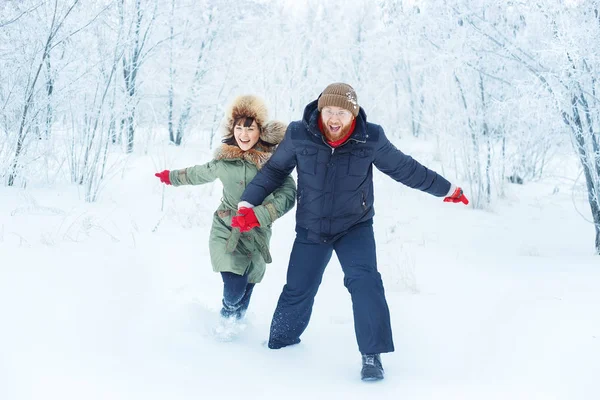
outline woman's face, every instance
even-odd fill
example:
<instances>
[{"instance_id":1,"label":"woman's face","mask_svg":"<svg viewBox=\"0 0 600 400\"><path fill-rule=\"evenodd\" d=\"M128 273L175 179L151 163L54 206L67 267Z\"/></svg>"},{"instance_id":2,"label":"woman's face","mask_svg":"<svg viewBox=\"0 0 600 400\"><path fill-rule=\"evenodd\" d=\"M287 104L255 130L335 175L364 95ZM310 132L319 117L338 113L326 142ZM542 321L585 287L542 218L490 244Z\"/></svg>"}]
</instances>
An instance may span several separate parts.
<instances>
[{"instance_id":1,"label":"woman's face","mask_svg":"<svg viewBox=\"0 0 600 400\"><path fill-rule=\"evenodd\" d=\"M256 122L257 121L252 120L252 123L248 126L243 126L247 124L245 119L239 120L234 127L234 136L237 143L240 148L244 151L250 150L259 141L260 131Z\"/></svg>"}]
</instances>

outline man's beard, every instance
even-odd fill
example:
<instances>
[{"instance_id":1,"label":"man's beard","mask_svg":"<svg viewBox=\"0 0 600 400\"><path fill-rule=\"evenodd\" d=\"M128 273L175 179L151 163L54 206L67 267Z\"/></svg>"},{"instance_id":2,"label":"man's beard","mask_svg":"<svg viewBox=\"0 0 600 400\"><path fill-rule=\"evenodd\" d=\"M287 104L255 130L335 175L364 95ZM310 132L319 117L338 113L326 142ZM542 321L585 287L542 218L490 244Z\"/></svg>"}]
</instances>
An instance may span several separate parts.
<instances>
[{"instance_id":1,"label":"man's beard","mask_svg":"<svg viewBox=\"0 0 600 400\"><path fill-rule=\"evenodd\" d=\"M329 141L336 141L346 136L351 128L352 124L351 123L341 127L340 131L336 132L338 133L333 133L329 130L329 126L326 124L324 124L324 128L325 132L324 133L326 137Z\"/></svg>"}]
</instances>

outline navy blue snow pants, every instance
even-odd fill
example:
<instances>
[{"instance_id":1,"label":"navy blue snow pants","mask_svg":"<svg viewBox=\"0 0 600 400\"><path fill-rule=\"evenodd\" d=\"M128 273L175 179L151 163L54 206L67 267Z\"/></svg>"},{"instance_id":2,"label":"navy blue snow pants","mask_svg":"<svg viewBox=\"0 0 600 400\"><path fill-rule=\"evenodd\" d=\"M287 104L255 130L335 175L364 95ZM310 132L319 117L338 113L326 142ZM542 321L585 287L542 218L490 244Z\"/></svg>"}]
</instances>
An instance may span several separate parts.
<instances>
[{"instance_id":1,"label":"navy blue snow pants","mask_svg":"<svg viewBox=\"0 0 600 400\"><path fill-rule=\"evenodd\" d=\"M372 223L358 225L331 243L317 243L307 240L307 230L297 227L297 233L290 258L287 274L287 281L280 296L271 325L268 348L275 349L298 343L309 322L315 297L322 279L323 274L334 249L344 272L344 284L351 296L354 318L355 332L360 352L364 354L382 353L394 351L389 311L380 274L377 270L376 257L376 249Z\"/></svg>"},{"instance_id":2,"label":"navy blue snow pants","mask_svg":"<svg viewBox=\"0 0 600 400\"><path fill-rule=\"evenodd\" d=\"M255 284L251 283L248 283L248 275L239 275L229 272L221 272L222 279L224 284L221 314L224 317L230 317L235 316L238 320L244 316L249 305L251 295Z\"/></svg>"}]
</instances>

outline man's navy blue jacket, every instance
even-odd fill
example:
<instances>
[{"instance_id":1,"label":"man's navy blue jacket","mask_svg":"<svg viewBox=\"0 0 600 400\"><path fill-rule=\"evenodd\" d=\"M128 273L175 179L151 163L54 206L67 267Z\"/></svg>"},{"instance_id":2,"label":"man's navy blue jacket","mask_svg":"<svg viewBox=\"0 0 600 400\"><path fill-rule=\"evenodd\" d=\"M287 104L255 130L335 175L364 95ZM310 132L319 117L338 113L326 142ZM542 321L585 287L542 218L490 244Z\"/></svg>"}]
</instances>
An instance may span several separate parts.
<instances>
[{"instance_id":1,"label":"man's navy blue jacket","mask_svg":"<svg viewBox=\"0 0 600 400\"><path fill-rule=\"evenodd\" d=\"M240 199L255 205L261 204L265 198L282 184L284 179L296 166L298 175L296 225L308 230L308 239L317 242L331 242L355 225L371 220L374 215L373 165L396 181L439 197L447 195L451 185L446 179L397 149L387 138L381 126L367 122L366 115L362 107L357 117L354 131L349 139L341 146L333 148L327 144L318 126L319 113L316 100L306 106L302 121L294 121L289 125L284 138L270 159L246 188Z\"/></svg>"}]
</instances>

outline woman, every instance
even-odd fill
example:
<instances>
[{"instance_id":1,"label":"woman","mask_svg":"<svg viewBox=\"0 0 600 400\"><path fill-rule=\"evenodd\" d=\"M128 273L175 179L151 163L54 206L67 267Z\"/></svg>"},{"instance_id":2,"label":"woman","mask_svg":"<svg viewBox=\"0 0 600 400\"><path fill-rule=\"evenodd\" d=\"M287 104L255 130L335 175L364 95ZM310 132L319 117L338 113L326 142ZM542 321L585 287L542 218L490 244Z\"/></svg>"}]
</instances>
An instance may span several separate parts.
<instances>
[{"instance_id":1,"label":"woman","mask_svg":"<svg viewBox=\"0 0 600 400\"><path fill-rule=\"evenodd\" d=\"M240 197L247 185L271 156L277 145L283 138L286 128L285 124L275 121L267 121L268 112L264 102L256 96L247 95L238 97L228 109L224 126L222 145L216 152L213 160L205 164L174 171L166 170L155 174L163 183L175 186L186 185L199 185L219 179L223 185L223 194L221 203L214 214L209 241L209 248L213 270L221 274L224 286L222 303L221 316L231 321L242 319L246 312L254 286L262 280L266 269L266 264L271 262L269 247L272 223L292 208L295 202L296 188L293 178L289 175L282 185L260 205L253 208L251 213L244 218L256 228L243 233L236 227L232 228L232 217L235 216Z\"/></svg>"}]
</instances>

